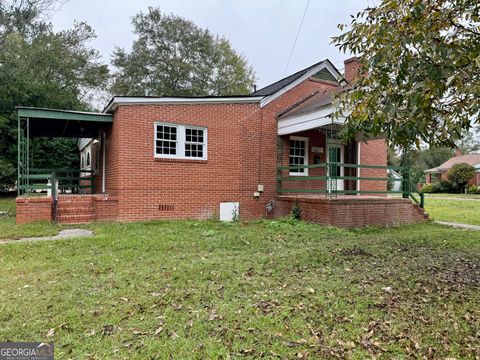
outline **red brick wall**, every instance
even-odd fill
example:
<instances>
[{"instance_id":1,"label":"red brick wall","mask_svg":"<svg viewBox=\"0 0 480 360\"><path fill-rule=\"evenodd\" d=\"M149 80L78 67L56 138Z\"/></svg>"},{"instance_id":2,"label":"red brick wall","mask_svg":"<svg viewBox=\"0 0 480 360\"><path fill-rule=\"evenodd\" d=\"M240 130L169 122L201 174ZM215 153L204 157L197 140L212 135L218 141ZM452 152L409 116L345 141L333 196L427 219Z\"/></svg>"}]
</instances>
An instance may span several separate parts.
<instances>
[{"instance_id":1,"label":"red brick wall","mask_svg":"<svg viewBox=\"0 0 480 360\"><path fill-rule=\"evenodd\" d=\"M137 220L183 218L218 218L219 203L226 201L240 201L240 216L243 220L266 216L265 205L276 197L277 144L283 140L277 136L276 114L315 91L329 91L336 86L318 81L306 80L262 108L257 104L170 104L121 106L115 111L113 127L107 131L106 192L118 201L118 220ZM154 159L154 125L156 121L168 122L186 125L204 126L208 128L208 161ZM386 159L386 144L372 140L365 148L364 161L369 151L374 158L369 163L382 164ZM315 136L316 142L308 144L310 149L312 145L325 147L323 137ZM265 190L258 199L254 199L253 194L261 183ZM325 161L325 149L321 157ZM384 151L383 158L378 151ZM310 154L312 163L314 154Z\"/></svg>"},{"instance_id":2,"label":"red brick wall","mask_svg":"<svg viewBox=\"0 0 480 360\"><path fill-rule=\"evenodd\" d=\"M369 226L378 226L397 225L424 222L428 220L428 216L417 205L412 203L409 199L387 199L367 197L342 198L336 199L314 198L304 198L296 199L292 196L283 196L277 198L274 204L274 210L271 216L275 217L280 216L286 216L290 214L296 202L301 210L301 215L303 220L325 225L329 225L347 228Z\"/></svg>"},{"instance_id":3,"label":"red brick wall","mask_svg":"<svg viewBox=\"0 0 480 360\"><path fill-rule=\"evenodd\" d=\"M52 218L52 206L51 197L44 196L46 197L18 197L16 200L16 223L18 224L34 222L39 221L46 221L50 222Z\"/></svg>"},{"instance_id":4,"label":"red brick wall","mask_svg":"<svg viewBox=\"0 0 480 360\"><path fill-rule=\"evenodd\" d=\"M95 220L99 221L106 220L114 220L118 218L118 198L107 195L94 195L92 201L93 199L93 205L95 213Z\"/></svg>"},{"instance_id":5,"label":"red brick wall","mask_svg":"<svg viewBox=\"0 0 480 360\"><path fill-rule=\"evenodd\" d=\"M176 104L120 106L115 112L113 126L107 134L106 192L118 199L118 220L141 220L169 218L218 218L219 203L226 201L240 201L240 217L245 219L265 216L265 206L275 195L275 181L277 161L277 133L276 114L290 105L316 90L328 90L335 86L317 81L307 80L263 108L257 104ZM208 161L154 159L154 125L156 121L168 122L187 125L203 126L208 128ZM264 184L265 190L257 201L252 195L259 184Z\"/></svg>"},{"instance_id":6,"label":"red brick wall","mask_svg":"<svg viewBox=\"0 0 480 360\"><path fill-rule=\"evenodd\" d=\"M107 145L107 192L118 199L118 219L123 220L142 220L168 218L212 218L218 215L219 203L225 201L239 201L240 196L241 164L241 151L240 147L241 123L258 114L259 104L237 104L169 105L148 105L120 106L116 112L114 122ZM156 121L208 127L208 160L183 160L154 158L154 125Z\"/></svg>"},{"instance_id":7,"label":"red brick wall","mask_svg":"<svg viewBox=\"0 0 480 360\"><path fill-rule=\"evenodd\" d=\"M266 216L265 207L267 202L273 200L276 194L276 170L278 157L277 148L277 143L282 141L277 135L277 126L276 115L280 112L313 92L318 90L327 92L335 88L333 84L311 80L307 80L288 91L262 108L260 115L243 122L242 133L242 160L241 203L240 210L242 218L256 218ZM254 200L252 196L258 184L264 185L266 191L260 195L260 200Z\"/></svg>"},{"instance_id":8,"label":"red brick wall","mask_svg":"<svg viewBox=\"0 0 480 360\"><path fill-rule=\"evenodd\" d=\"M361 165L370 165L387 166L387 148L385 139L374 139L367 142L359 142L360 162ZM387 181L365 180L360 180L359 188L363 191L387 191ZM387 177L387 171L384 169L367 169L361 168L360 171L359 177L372 177L383 178ZM376 196L380 194L372 194Z\"/></svg>"}]
</instances>

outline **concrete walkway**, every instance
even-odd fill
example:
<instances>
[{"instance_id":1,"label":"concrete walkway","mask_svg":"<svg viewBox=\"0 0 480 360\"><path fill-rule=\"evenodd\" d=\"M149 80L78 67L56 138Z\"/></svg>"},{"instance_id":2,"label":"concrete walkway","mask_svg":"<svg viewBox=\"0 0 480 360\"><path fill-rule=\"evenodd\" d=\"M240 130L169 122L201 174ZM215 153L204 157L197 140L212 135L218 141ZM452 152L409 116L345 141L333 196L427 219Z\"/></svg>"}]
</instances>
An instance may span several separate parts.
<instances>
[{"instance_id":1,"label":"concrete walkway","mask_svg":"<svg viewBox=\"0 0 480 360\"><path fill-rule=\"evenodd\" d=\"M60 231L58 235L53 236L41 237L37 237L23 238L15 240L0 240L0 244L10 243L29 242L41 241L52 240L62 240L71 238L75 238L88 237L93 236L93 231L85 229L66 229Z\"/></svg>"},{"instance_id":2,"label":"concrete walkway","mask_svg":"<svg viewBox=\"0 0 480 360\"><path fill-rule=\"evenodd\" d=\"M435 223L452 227L456 228L460 228L464 229L480 231L480 226L467 224L451 222L439 221L434 221Z\"/></svg>"}]
</instances>

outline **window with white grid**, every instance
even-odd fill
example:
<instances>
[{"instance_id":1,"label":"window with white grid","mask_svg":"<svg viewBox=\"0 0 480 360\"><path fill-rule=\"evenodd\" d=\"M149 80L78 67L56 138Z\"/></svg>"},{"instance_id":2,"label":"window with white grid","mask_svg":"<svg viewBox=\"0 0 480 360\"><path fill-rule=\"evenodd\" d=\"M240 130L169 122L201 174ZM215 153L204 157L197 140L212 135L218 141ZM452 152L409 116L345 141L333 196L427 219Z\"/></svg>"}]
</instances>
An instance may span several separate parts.
<instances>
[{"instance_id":1,"label":"window with white grid","mask_svg":"<svg viewBox=\"0 0 480 360\"><path fill-rule=\"evenodd\" d=\"M155 123L155 157L186 159L205 160L207 159L207 129L208 128L176 124L164 123Z\"/></svg>"},{"instance_id":2,"label":"window with white grid","mask_svg":"<svg viewBox=\"0 0 480 360\"><path fill-rule=\"evenodd\" d=\"M290 137L289 146L289 167L297 166L308 165L308 138ZM290 169L290 175L308 176L308 168L299 168L297 169Z\"/></svg>"},{"instance_id":3,"label":"window with white grid","mask_svg":"<svg viewBox=\"0 0 480 360\"><path fill-rule=\"evenodd\" d=\"M175 156L177 153L177 126L171 126L160 124L156 125L156 154L158 155Z\"/></svg>"},{"instance_id":4,"label":"window with white grid","mask_svg":"<svg viewBox=\"0 0 480 360\"><path fill-rule=\"evenodd\" d=\"M204 140L204 130L196 128L185 128L185 156L195 158L203 158Z\"/></svg>"}]
</instances>

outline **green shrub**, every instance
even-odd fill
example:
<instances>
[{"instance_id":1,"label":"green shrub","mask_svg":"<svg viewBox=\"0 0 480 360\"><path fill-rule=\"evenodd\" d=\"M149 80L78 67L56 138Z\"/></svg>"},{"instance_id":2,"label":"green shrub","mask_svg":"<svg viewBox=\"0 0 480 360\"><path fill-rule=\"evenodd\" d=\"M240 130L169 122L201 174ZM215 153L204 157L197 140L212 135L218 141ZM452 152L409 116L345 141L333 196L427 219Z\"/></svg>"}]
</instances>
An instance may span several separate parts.
<instances>
[{"instance_id":1,"label":"green shrub","mask_svg":"<svg viewBox=\"0 0 480 360\"><path fill-rule=\"evenodd\" d=\"M431 184L425 184L420 190L421 192L426 193L432 193L434 188L434 184L430 183Z\"/></svg>"},{"instance_id":2,"label":"green shrub","mask_svg":"<svg viewBox=\"0 0 480 360\"><path fill-rule=\"evenodd\" d=\"M442 182L437 182L429 184L424 185L421 189L421 192L426 193L451 193L455 191L455 186L451 183L448 181L440 181Z\"/></svg>"},{"instance_id":3,"label":"green shrub","mask_svg":"<svg viewBox=\"0 0 480 360\"><path fill-rule=\"evenodd\" d=\"M480 186L470 185L467 190L468 194L480 194Z\"/></svg>"},{"instance_id":4,"label":"green shrub","mask_svg":"<svg viewBox=\"0 0 480 360\"><path fill-rule=\"evenodd\" d=\"M450 193L455 192L456 188L455 187L451 182L444 180L445 181L440 181L437 185L434 190L434 192L439 193Z\"/></svg>"},{"instance_id":5,"label":"green shrub","mask_svg":"<svg viewBox=\"0 0 480 360\"><path fill-rule=\"evenodd\" d=\"M291 211L291 217L296 220L300 221L301 219L301 210L299 206L297 201L296 201L294 206Z\"/></svg>"},{"instance_id":6,"label":"green shrub","mask_svg":"<svg viewBox=\"0 0 480 360\"><path fill-rule=\"evenodd\" d=\"M449 181L455 184L461 191L467 185L469 180L475 175L475 168L467 163L460 163L452 166L447 174Z\"/></svg>"}]
</instances>

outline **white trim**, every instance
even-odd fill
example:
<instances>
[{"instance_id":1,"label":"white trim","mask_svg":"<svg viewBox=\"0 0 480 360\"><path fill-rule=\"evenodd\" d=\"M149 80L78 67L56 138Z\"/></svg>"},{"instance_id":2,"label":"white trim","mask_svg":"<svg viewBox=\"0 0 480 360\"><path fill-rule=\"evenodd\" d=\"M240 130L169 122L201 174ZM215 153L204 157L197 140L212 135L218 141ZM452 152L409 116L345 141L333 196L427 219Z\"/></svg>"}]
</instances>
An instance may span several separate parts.
<instances>
[{"instance_id":1,"label":"white trim","mask_svg":"<svg viewBox=\"0 0 480 360\"><path fill-rule=\"evenodd\" d=\"M218 97L196 98L168 97L151 98L147 97L144 98L140 97L113 97L102 112L105 113L116 110L119 105L135 105L158 104L192 104L227 103L225 104L234 103L256 103L263 99L263 96L252 96L250 97L246 96L244 97Z\"/></svg>"},{"instance_id":2,"label":"white trim","mask_svg":"<svg viewBox=\"0 0 480 360\"><path fill-rule=\"evenodd\" d=\"M199 161L208 159L208 128L205 126L182 124L159 121L154 123L154 146L153 150L154 154L154 158L178 159L187 160ZM176 155L164 154L157 154L156 150L157 136L157 125L162 125L171 127L175 127L177 130L176 151ZM187 128L190 129L194 129L203 130L204 134L203 135L203 157L191 157L185 156L185 143L186 145L185 133Z\"/></svg>"},{"instance_id":3,"label":"white trim","mask_svg":"<svg viewBox=\"0 0 480 360\"><path fill-rule=\"evenodd\" d=\"M317 128L331 124L337 124L342 125L346 122L344 117L337 119L334 122L330 116L333 111L333 105L327 105L314 111L307 113L289 116L279 119L277 123L277 127L278 135L285 135Z\"/></svg>"},{"instance_id":4,"label":"white trim","mask_svg":"<svg viewBox=\"0 0 480 360\"><path fill-rule=\"evenodd\" d=\"M304 165L309 165L308 160L309 156L309 138L307 137L290 136L289 139L289 143L291 139L292 140L296 140L303 141L305 142L305 148ZM304 168L304 172L303 173L299 172L290 172L289 170L289 176L308 176L308 168ZM289 167L290 165L290 143L289 145Z\"/></svg>"},{"instance_id":5,"label":"white trim","mask_svg":"<svg viewBox=\"0 0 480 360\"><path fill-rule=\"evenodd\" d=\"M288 91L298 85L305 80L314 75L318 72L325 68L339 81L341 80L342 76L336 74L338 73L335 69L330 63L329 61L325 60L319 64L291 83L272 94L268 96L263 98L260 102L260 107L263 107Z\"/></svg>"}]
</instances>

